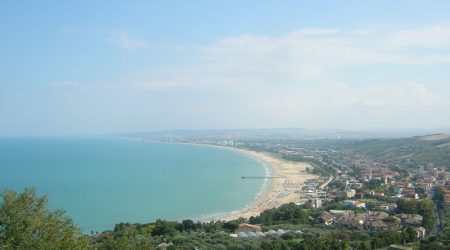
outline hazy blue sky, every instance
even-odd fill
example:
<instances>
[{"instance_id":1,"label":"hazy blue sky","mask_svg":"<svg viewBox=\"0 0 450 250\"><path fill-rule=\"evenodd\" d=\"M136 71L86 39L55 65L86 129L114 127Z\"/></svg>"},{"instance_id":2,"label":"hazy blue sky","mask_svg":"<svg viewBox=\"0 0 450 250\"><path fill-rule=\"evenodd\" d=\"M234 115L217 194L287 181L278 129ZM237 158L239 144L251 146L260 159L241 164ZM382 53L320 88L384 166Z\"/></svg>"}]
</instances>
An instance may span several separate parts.
<instances>
[{"instance_id":1,"label":"hazy blue sky","mask_svg":"<svg viewBox=\"0 0 450 250\"><path fill-rule=\"evenodd\" d=\"M171 129L295 127L357 129L450 127L450 1L260 1L223 0L219 1L0 1L0 135L37 135L92 134Z\"/></svg>"}]
</instances>

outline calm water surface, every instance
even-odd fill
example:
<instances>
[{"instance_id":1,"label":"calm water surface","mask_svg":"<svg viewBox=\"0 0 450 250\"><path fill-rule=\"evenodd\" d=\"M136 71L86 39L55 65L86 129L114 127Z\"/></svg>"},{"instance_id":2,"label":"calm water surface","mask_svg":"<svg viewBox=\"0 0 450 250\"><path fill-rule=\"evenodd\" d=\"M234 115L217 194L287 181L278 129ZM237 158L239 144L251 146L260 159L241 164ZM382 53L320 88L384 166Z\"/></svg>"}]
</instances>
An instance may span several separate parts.
<instances>
[{"instance_id":1,"label":"calm water surface","mask_svg":"<svg viewBox=\"0 0 450 250\"><path fill-rule=\"evenodd\" d=\"M238 210L243 208L255 199L256 194L260 192L263 183L262 179L240 179L246 175L264 175L265 170L261 162L241 153L218 148L180 144L166 144L134 141L125 139L105 138L47 139L37 138L1 138L0 143L0 189L9 188L20 190L26 187L36 187L39 194L48 194L51 207L64 209L85 232L92 230L98 231L110 229L118 222L149 222L159 218L175 220L187 218L196 218Z\"/></svg>"}]
</instances>

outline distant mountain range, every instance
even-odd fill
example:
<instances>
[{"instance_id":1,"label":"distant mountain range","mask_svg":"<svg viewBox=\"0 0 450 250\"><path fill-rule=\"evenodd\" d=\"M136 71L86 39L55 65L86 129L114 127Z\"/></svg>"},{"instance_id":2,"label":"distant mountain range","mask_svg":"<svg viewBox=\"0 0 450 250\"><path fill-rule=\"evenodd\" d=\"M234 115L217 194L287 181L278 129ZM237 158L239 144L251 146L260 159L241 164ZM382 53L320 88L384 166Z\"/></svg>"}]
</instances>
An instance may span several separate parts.
<instances>
[{"instance_id":1,"label":"distant mountain range","mask_svg":"<svg viewBox=\"0 0 450 250\"><path fill-rule=\"evenodd\" d=\"M382 130L354 131L322 129L287 128L281 128L277 129L222 129L200 130L172 130L134 133L126 134L125 136L159 140L176 139L198 139L221 140L303 140L326 139L363 139L386 138L401 138L441 133L449 133L450 129L432 130L410 130L412 129Z\"/></svg>"}]
</instances>

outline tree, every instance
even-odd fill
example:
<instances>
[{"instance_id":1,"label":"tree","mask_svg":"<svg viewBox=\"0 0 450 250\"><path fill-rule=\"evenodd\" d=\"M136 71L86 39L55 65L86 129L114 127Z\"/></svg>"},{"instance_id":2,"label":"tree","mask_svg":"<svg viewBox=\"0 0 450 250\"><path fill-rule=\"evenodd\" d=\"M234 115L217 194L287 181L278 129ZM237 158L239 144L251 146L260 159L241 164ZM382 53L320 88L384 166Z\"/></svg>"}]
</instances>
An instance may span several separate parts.
<instances>
[{"instance_id":1,"label":"tree","mask_svg":"<svg viewBox=\"0 0 450 250\"><path fill-rule=\"evenodd\" d=\"M280 239L274 238L276 239L266 240L261 242L260 249L267 250L285 250L289 249L289 248L286 242Z\"/></svg>"},{"instance_id":2,"label":"tree","mask_svg":"<svg viewBox=\"0 0 450 250\"><path fill-rule=\"evenodd\" d=\"M441 202L443 202L444 198L443 192L442 192L441 188L437 187L434 190L434 200Z\"/></svg>"},{"instance_id":3,"label":"tree","mask_svg":"<svg viewBox=\"0 0 450 250\"><path fill-rule=\"evenodd\" d=\"M309 237L300 242L297 249L302 250L346 250L350 249L350 246L348 241L341 241L332 237L327 236L329 237Z\"/></svg>"},{"instance_id":4,"label":"tree","mask_svg":"<svg viewBox=\"0 0 450 250\"><path fill-rule=\"evenodd\" d=\"M369 189L375 189L381 186L383 183L382 181L377 179L372 179L374 180L370 180L365 186Z\"/></svg>"},{"instance_id":5,"label":"tree","mask_svg":"<svg viewBox=\"0 0 450 250\"><path fill-rule=\"evenodd\" d=\"M26 189L21 193L17 193L11 190L5 190L2 194L2 201L0 207L0 248L5 249L84 249L88 248L88 242L81 234L79 229L75 227L71 219L65 216L63 210L56 210L52 211L47 208L47 196L40 197L36 196L35 189Z\"/></svg>"},{"instance_id":6,"label":"tree","mask_svg":"<svg viewBox=\"0 0 450 250\"><path fill-rule=\"evenodd\" d=\"M152 231L151 234L155 236L156 235L174 235L178 232L177 228L179 228L179 224L178 222L174 222L157 219L155 223L155 226Z\"/></svg>"},{"instance_id":7,"label":"tree","mask_svg":"<svg viewBox=\"0 0 450 250\"><path fill-rule=\"evenodd\" d=\"M420 245L420 250L441 250L445 249L444 246L442 246L439 242L435 241L430 241L432 242L427 242Z\"/></svg>"},{"instance_id":8,"label":"tree","mask_svg":"<svg viewBox=\"0 0 450 250\"><path fill-rule=\"evenodd\" d=\"M397 202L397 212L402 213L409 213L414 214L416 213L422 216L423 216L423 225L427 230L431 232L433 229L435 222L433 214L434 205L432 201L428 199L418 200L411 200L399 199Z\"/></svg>"},{"instance_id":9,"label":"tree","mask_svg":"<svg viewBox=\"0 0 450 250\"><path fill-rule=\"evenodd\" d=\"M183 220L181 224L180 225L180 231L192 231L196 230L196 226L197 226L192 220L188 219L187 220Z\"/></svg>"},{"instance_id":10,"label":"tree","mask_svg":"<svg viewBox=\"0 0 450 250\"><path fill-rule=\"evenodd\" d=\"M344 191L346 187L346 183L342 181L338 180L332 180L334 181L330 182L328 186L333 188L337 188L342 191Z\"/></svg>"}]
</instances>

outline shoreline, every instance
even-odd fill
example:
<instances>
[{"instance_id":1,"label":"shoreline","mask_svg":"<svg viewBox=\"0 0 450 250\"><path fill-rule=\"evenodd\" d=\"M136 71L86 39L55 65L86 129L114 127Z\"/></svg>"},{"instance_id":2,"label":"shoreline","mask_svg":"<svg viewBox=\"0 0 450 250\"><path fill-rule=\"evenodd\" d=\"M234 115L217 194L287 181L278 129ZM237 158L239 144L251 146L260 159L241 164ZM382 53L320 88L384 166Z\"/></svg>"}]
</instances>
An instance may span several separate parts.
<instances>
[{"instance_id":1,"label":"shoreline","mask_svg":"<svg viewBox=\"0 0 450 250\"><path fill-rule=\"evenodd\" d=\"M307 180L320 178L318 176L306 173L305 169L313 167L309 163L303 162L293 162L275 156L268 152L260 152L236 147L208 144L184 142L167 142L151 140L146 140L141 138L141 140L159 143L180 144L185 144L189 145L219 148L227 150L231 150L245 155L261 162L265 169L265 177L278 177L276 178L265 178L260 191L255 196L254 200L241 209L233 211L202 216L195 218L201 221L228 221L238 219L242 217L247 219L258 215L264 211L269 209L276 208L282 205L290 203L298 203L306 200L300 198L300 191L304 184Z\"/></svg>"},{"instance_id":2,"label":"shoreline","mask_svg":"<svg viewBox=\"0 0 450 250\"><path fill-rule=\"evenodd\" d=\"M305 181L319 178L319 176L307 173L305 171L307 167L312 167L309 163L303 162L295 162L286 160L275 156L268 152L260 152L247 149L228 146L217 145L187 142L168 142L138 138L129 138L149 142L175 144L184 144L203 147L211 147L234 151L238 153L246 155L260 162L264 166L265 172L265 177L278 177L276 178L265 178L260 191L255 195L253 200L244 207L238 210L227 212L200 216L194 219L201 221L226 221L235 220L241 218L248 218L256 216L269 209L276 208L289 203L301 203L307 200L300 198L300 190L304 185Z\"/></svg>"},{"instance_id":3,"label":"shoreline","mask_svg":"<svg viewBox=\"0 0 450 250\"><path fill-rule=\"evenodd\" d=\"M303 162L292 162L277 157L270 153L253 151L246 149L224 146L208 145L226 149L233 150L237 152L242 153L257 160L262 162L266 169L266 177L268 173L272 177L278 177L276 178L266 178L264 181L261 192L256 195L254 201L243 208L239 210L226 213L219 215L209 217L210 220L219 220L228 221L238 219L242 217L247 219L258 215L266 210L279 207L279 206L290 203L297 203L303 201L300 197L300 191L303 186L305 181L318 178L319 177L305 172L306 168L311 166L310 164ZM267 188L263 185L268 185Z\"/></svg>"}]
</instances>

